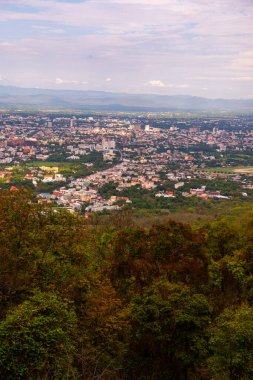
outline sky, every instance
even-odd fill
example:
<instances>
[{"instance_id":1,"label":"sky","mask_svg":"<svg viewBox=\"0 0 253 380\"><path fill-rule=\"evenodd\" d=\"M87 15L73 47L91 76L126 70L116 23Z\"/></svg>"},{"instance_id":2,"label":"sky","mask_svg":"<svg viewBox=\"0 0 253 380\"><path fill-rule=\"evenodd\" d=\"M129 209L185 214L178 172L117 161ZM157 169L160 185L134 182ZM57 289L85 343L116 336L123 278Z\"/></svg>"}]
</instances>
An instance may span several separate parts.
<instances>
[{"instance_id":1,"label":"sky","mask_svg":"<svg viewBox=\"0 0 253 380\"><path fill-rule=\"evenodd\" d=\"M78 0L0 0L0 85L12 85L23 87L87 90L100 90L114 92L143 93L151 93L173 95L183 94L213 98L253 98L253 0Z\"/></svg>"}]
</instances>

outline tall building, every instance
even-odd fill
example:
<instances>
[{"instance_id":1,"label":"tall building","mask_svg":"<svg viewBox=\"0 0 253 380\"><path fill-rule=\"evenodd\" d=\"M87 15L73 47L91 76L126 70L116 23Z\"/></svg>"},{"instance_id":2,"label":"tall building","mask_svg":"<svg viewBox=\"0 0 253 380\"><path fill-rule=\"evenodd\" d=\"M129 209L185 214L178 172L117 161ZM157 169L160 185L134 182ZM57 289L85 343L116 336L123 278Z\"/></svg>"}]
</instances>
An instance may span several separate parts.
<instances>
[{"instance_id":1,"label":"tall building","mask_svg":"<svg viewBox=\"0 0 253 380\"><path fill-rule=\"evenodd\" d=\"M115 147L116 145L114 140L110 140L104 139L102 141L102 149L105 150L115 149Z\"/></svg>"}]
</instances>

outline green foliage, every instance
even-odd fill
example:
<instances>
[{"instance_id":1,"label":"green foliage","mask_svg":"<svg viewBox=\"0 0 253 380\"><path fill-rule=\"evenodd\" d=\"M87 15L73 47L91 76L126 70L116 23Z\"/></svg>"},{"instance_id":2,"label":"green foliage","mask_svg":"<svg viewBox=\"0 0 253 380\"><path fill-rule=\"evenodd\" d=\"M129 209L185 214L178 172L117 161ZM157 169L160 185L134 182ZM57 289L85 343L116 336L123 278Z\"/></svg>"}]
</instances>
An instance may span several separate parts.
<instances>
[{"instance_id":1,"label":"green foliage","mask_svg":"<svg viewBox=\"0 0 253 380\"><path fill-rule=\"evenodd\" d=\"M253 213L238 210L235 216L211 222L201 228L173 221L161 222L162 214L155 215L157 223L145 228L137 226L130 210L126 209L111 215L93 215L88 224L82 215L73 215L65 211L38 204L35 196L28 191L16 191L0 190L0 379L84 379L119 380L123 379L184 380L252 379L253 314L251 306L253 301ZM108 195L114 189L108 188Z\"/></svg>"},{"instance_id":2,"label":"green foliage","mask_svg":"<svg viewBox=\"0 0 253 380\"><path fill-rule=\"evenodd\" d=\"M104 185L100 188L99 189L99 194L103 197L107 199L108 199L113 195L117 195L117 191L116 190L117 186L118 185L113 182L110 182Z\"/></svg>"},{"instance_id":3,"label":"green foliage","mask_svg":"<svg viewBox=\"0 0 253 380\"><path fill-rule=\"evenodd\" d=\"M0 371L2 379L48 379L52 378L57 379L67 379L74 378L73 361L77 329L77 321L75 313L72 311L68 303L59 299L54 293L47 293L35 292L34 295L15 308L9 311L5 319L0 322Z\"/></svg>"},{"instance_id":4,"label":"green foliage","mask_svg":"<svg viewBox=\"0 0 253 380\"><path fill-rule=\"evenodd\" d=\"M208 245L211 252L212 257L219 259L227 255L230 256L232 255L234 251L240 249L243 243L240 228L238 224L227 218L223 218L222 220L217 222L213 222L207 227L208 235L207 240L208 238Z\"/></svg>"},{"instance_id":5,"label":"green foliage","mask_svg":"<svg viewBox=\"0 0 253 380\"><path fill-rule=\"evenodd\" d=\"M222 276L221 269L219 263L213 260L211 260L211 261L208 268L210 279L211 284L220 289L221 289L222 281Z\"/></svg>"},{"instance_id":6,"label":"green foliage","mask_svg":"<svg viewBox=\"0 0 253 380\"><path fill-rule=\"evenodd\" d=\"M149 373L156 373L156 378L163 379L178 379L187 374L189 369L197 366L205 356L207 352L207 339L205 330L209 323L210 319L210 309L207 299L201 294L191 294L190 289L184 285L172 284L165 280L160 280L145 288L143 296L134 298L132 304L132 313L133 335L131 343L132 357L134 372L134 378L147 378Z\"/></svg>"},{"instance_id":7,"label":"green foliage","mask_svg":"<svg viewBox=\"0 0 253 380\"><path fill-rule=\"evenodd\" d=\"M244 304L237 309L226 309L217 319L210 331L210 347L212 354L208 361L213 380L219 379L228 380L237 380L235 379L249 380L253 378L253 308L248 306L247 304Z\"/></svg>"}]
</instances>

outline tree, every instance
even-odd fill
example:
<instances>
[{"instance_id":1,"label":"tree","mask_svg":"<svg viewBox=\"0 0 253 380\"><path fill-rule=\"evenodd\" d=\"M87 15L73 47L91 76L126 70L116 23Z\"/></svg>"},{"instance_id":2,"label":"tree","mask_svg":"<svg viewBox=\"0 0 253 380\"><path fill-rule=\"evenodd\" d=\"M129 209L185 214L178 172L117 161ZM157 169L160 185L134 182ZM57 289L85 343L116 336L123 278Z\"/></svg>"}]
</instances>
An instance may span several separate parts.
<instances>
[{"instance_id":1,"label":"tree","mask_svg":"<svg viewBox=\"0 0 253 380\"><path fill-rule=\"evenodd\" d=\"M87 296L86 302L82 308L78 305L79 326L80 338L80 346L78 350L77 361L83 379L117 379L122 370L122 361L127 349L127 340L129 332L129 308L125 306L108 279L103 277L98 273L96 278Z\"/></svg>"},{"instance_id":2,"label":"tree","mask_svg":"<svg viewBox=\"0 0 253 380\"><path fill-rule=\"evenodd\" d=\"M8 313L5 319L0 322L0 378L5 380L24 379L71 379L73 374L73 369L72 365L75 347L76 323L77 323L76 316L69 303L58 298L56 294L52 293L44 293L37 291L27 300Z\"/></svg>"},{"instance_id":3,"label":"tree","mask_svg":"<svg viewBox=\"0 0 253 380\"><path fill-rule=\"evenodd\" d=\"M154 225L149 232L149 244L152 257L156 260L160 275L166 275L170 281L181 282L188 284L191 286L199 287L206 283L208 278L207 267L208 262L206 254L205 255L203 233L200 231L193 231L189 225L172 221L162 224Z\"/></svg>"},{"instance_id":4,"label":"tree","mask_svg":"<svg viewBox=\"0 0 253 380\"><path fill-rule=\"evenodd\" d=\"M228 308L218 317L214 326L210 330L210 347L212 354L208 361L209 367L213 380L249 380L253 378L253 308L248 306L247 304L244 304L237 309Z\"/></svg>"},{"instance_id":5,"label":"tree","mask_svg":"<svg viewBox=\"0 0 253 380\"><path fill-rule=\"evenodd\" d=\"M90 265L96 265L96 245L92 231L86 228L84 218L77 217L64 210L55 211L51 206L37 205L31 194L26 191L19 191L14 194L3 190L0 195L0 299L1 303L0 314L5 315L8 308L22 302L27 296L27 291L34 288L38 288L44 291L56 290L62 294L71 297L85 286L86 273L90 270Z\"/></svg>"},{"instance_id":6,"label":"tree","mask_svg":"<svg viewBox=\"0 0 253 380\"><path fill-rule=\"evenodd\" d=\"M111 252L112 250L110 271L112 281L115 287L125 294L129 292L137 292L143 287L149 284L155 278L163 276L174 282L182 282L198 289L207 283L208 279L208 260L204 250L203 235L200 231L193 232L190 226L171 221L167 223L155 225L148 231L138 227L127 228L120 230L113 236L111 244Z\"/></svg>"},{"instance_id":7,"label":"tree","mask_svg":"<svg viewBox=\"0 0 253 380\"><path fill-rule=\"evenodd\" d=\"M146 288L143 295L134 298L132 302L132 316L131 320L133 329L132 338L130 345L131 352L129 361L132 368L132 378L144 379L148 378L153 379L179 380L184 379L188 379L189 371L194 371L198 366L207 353L207 336L206 332L210 319L210 309L206 297L200 294L192 294L190 290L187 286L180 284L173 284L165 280L159 279L150 286Z\"/></svg>"},{"instance_id":8,"label":"tree","mask_svg":"<svg viewBox=\"0 0 253 380\"><path fill-rule=\"evenodd\" d=\"M238 222L228 218L224 218L221 220L212 222L209 226L206 227L207 233L207 241L209 250L211 255L213 259L218 260L222 258L227 255L232 255L234 251L239 249L243 246L243 242L242 237L240 225Z\"/></svg>"}]
</instances>

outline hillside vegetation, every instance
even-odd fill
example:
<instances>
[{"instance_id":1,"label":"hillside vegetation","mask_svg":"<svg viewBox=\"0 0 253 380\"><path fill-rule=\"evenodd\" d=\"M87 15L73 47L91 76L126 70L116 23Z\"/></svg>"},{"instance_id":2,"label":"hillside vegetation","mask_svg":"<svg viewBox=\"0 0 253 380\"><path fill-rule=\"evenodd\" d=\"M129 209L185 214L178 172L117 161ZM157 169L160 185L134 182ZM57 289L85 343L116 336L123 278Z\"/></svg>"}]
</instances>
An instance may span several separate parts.
<instances>
[{"instance_id":1,"label":"hillside vegetation","mask_svg":"<svg viewBox=\"0 0 253 380\"><path fill-rule=\"evenodd\" d=\"M153 225L146 228L135 225L134 221L126 215L120 215L106 227L98 219L88 222L82 217L37 204L32 194L26 191L12 192L1 190L0 198L0 379L6 380L25 379L97 379L108 380L130 379L175 380L245 380L253 378L253 215L250 211L240 217L225 217L217 221L211 221L201 227L173 221Z\"/></svg>"}]
</instances>

